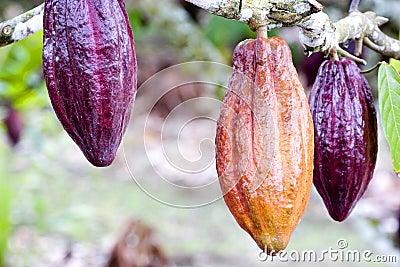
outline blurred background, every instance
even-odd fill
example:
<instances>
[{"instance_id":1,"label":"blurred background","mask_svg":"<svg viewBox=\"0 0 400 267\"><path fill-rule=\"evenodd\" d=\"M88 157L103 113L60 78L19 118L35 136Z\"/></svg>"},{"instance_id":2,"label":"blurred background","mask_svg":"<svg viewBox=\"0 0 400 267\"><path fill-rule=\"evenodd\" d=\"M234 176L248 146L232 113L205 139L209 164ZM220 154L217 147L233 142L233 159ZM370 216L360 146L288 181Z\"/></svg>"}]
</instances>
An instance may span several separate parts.
<instances>
[{"instance_id":1,"label":"blurred background","mask_svg":"<svg viewBox=\"0 0 400 267\"><path fill-rule=\"evenodd\" d=\"M112 166L107 168L94 168L85 159L77 147L62 129L51 107L43 79L41 64L42 32L38 33L20 42L0 49L0 266L112 266L117 267L150 266L278 266L284 264L278 261L266 262L259 259L259 250L249 235L239 228L221 198L215 170L214 153L215 122L230 73L232 51L239 41L255 37L245 24L213 16L182 1L126 0L126 4L134 33L139 68L138 72L139 88L132 119L116 159ZM340 249L338 241L346 240L348 249L362 251L369 250L375 255L395 255L398 263L373 262L371 266L399 266L400 180L392 170L388 147L380 128L378 161L374 177L366 193L349 218L341 224L330 219L320 198L313 188L306 213L293 235L287 251ZM289 43L300 78L307 93L312 85L318 68L324 59L319 53L306 58L297 40L297 28L272 30L271 35L279 35ZM391 19L383 31L394 37L399 36L399 1L362 0L360 10L372 10ZM0 22L9 19L41 3L41 1L16 1L2 0L0 4ZM345 16L349 3L345 1L321 1L333 21ZM325 266L364 266L365 262L328 261L323 262ZM371 67L383 58L366 48L363 55ZM376 96L376 71L366 75ZM293 261L292 266L310 266L309 262ZM354 45L350 43L345 45L350 51Z\"/></svg>"}]
</instances>

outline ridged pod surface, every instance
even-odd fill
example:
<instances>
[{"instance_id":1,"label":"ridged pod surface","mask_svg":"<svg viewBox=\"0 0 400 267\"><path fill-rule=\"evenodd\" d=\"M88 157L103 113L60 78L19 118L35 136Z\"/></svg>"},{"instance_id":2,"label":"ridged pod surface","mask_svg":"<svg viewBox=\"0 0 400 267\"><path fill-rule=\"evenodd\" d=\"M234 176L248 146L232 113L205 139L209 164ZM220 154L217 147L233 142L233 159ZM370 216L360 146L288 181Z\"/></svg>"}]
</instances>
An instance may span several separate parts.
<instances>
[{"instance_id":1,"label":"ridged pod surface","mask_svg":"<svg viewBox=\"0 0 400 267\"><path fill-rule=\"evenodd\" d=\"M278 37L267 38L259 37L257 39L243 41L236 47L233 57L233 73L230 79L217 124L216 143L216 161L219 180L226 204L240 226L251 235L261 249L272 254L284 249L287 245L293 231L301 219L308 201L312 181L313 159L313 126L307 99L293 63L290 50L286 42Z\"/></svg>"},{"instance_id":2,"label":"ridged pod surface","mask_svg":"<svg viewBox=\"0 0 400 267\"><path fill-rule=\"evenodd\" d=\"M45 80L52 105L59 120L66 131L78 146L89 161L96 166L109 166L113 161L129 120L133 101L136 93L136 75L137 69L133 35L123 1L119 0L46 0L44 12L44 33L43 66Z\"/></svg>"},{"instance_id":3,"label":"ridged pod surface","mask_svg":"<svg viewBox=\"0 0 400 267\"><path fill-rule=\"evenodd\" d=\"M377 125L376 114L373 97L367 81L356 64L348 58L341 58L340 60L332 61L327 60L320 66L317 77L310 94L310 106L314 123L315 135L314 185L321 196L330 215L335 221L343 221L348 217L357 202L361 198L373 176L377 155Z\"/></svg>"}]
</instances>

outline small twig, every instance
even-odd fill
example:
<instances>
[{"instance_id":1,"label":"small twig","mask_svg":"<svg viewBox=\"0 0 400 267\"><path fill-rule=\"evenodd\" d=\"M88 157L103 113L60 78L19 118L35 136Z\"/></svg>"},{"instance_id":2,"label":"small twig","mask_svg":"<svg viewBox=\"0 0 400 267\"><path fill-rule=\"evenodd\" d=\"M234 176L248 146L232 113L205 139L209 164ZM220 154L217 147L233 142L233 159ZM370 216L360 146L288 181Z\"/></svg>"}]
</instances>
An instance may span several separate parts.
<instances>
[{"instance_id":1,"label":"small twig","mask_svg":"<svg viewBox=\"0 0 400 267\"><path fill-rule=\"evenodd\" d=\"M349 13L356 11L357 11L359 6L360 0L352 0L349 8Z\"/></svg>"},{"instance_id":2,"label":"small twig","mask_svg":"<svg viewBox=\"0 0 400 267\"><path fill-rule=\"evenodd\" d=\"M377 26L381 26L389 22L389 19L385 17L379 16L378 15L375 19L376 24Z\"/></svg>"},{"instance_id":3,"label":"small twig","mask_svg":"<svg viewBox=\"0 0 400 267\"><path fill-rule=\"evenodd\" d=\"M358 57L362 55L363 45L363 40L362 38L358 38L356 39L355 40L355 44L354 55Z\"/></svg>"},{"instance_id":4,"label":"small twig","mask_svg":"<svg viewBox=\"0 0 400 267\"><path fill-rule=\"evenodd\" d=\"M367 37L365 37L363 42L366 46L375 51L379 53L380 53L384 50L384 46L380 46L374 43Z\"/></svg>"},{"instance_id":5,"label":"small twig","mask_svg":"<svg viewBox=\"0 0 400 267\"><path fill-rule=\"evenodd\" d=\"M339 47L337 48L337 52L341 55L349 58L358 63L363 65L367 65L367 62L363 59L357 57L351 54L345 50Z\"/></svg>"},{"instance_id":6,"label":"small twig","mask_svg":"<svg viewBox=\"0 0 400 267\"><path fill-rule=\"evenodd\" d=\"M385 62L382 61L380 62L379 62L375 65L369 69L363 70L360 72L364 74L371 72L377 68L383 63Z\"/></svg>"}]
</instances>

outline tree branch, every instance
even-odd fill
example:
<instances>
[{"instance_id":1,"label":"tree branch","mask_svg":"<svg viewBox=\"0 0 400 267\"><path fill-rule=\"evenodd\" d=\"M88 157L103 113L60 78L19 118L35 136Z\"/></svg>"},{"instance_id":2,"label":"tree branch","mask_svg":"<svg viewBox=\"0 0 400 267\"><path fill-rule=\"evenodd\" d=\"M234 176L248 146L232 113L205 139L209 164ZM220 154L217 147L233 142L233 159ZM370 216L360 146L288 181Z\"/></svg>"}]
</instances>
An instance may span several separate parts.
<instances>
[{"instance_id":1,"label":"tree branch","mask_svg":"<svg viewBox=\"0 0 400 267\"><path fill-rule=\"evenodd\" d=\"M359 6L360 0L352 0L349 8L349 13L356 11L357 11Z\"/></svg>"},{"instance_id":2,"label":"tree branch","mask_svg":"<svg viewBox=\"0 0 400 267\"><path fill-rule=\"evenodd\" d=\"M395 58L400 60L400 40L392 38L380 31L379 26L380 26L388 21L387 19L376 15L375 13L370 11L363 13L356 11L351 13L346 17L334 23L330 22L328 15L322 12L315 13L297 25L301 27L299 39L307 51L313 52L320 51L326 53L330 53L331 50L338 47L340 43L344 43L353 40L368 40L365 44L372 49L383 55Z\"/></svg>"},{"instance_id":3,"label":"tree branch","mask_svg":"<svg viewBox=\"0 0 400 267\"><path fill-rule=\"evenodd\" d=\"M299 38L302 44L307 52L313 52L320 51L326 53L330 53L332 49L339 50L339 44L354 40L360 42L364 41L364 44L379 53L394 58L400 59L400 41L392 38L380 31L379 26L388 21L370 11L363 13L356 11L351 12L348 16L334 23L331 22L328 15L321 11L323 6L315 0L185 0L208 11L213 14L227 18L241 21L247 23L254 31L258 28L267 26L269 30L275 27L293 26L295 25L301 27ZM0 23L0 47L25 38L31 34L42 29L43 4L9 21ZM355 9L357 1L355 0L352 9Z\"/></svg>"},{"instance_id":4,"label":"tree branch","mask_svg":"<svg viewBox=\"0 0 400 267\"><path fill-rule=\"evenodd\" d=\"M386 56L398 59L400 59L400 41L396 39L391 38L385 34L376 26L371 34L367 35L368 40L372 42L372 44L368 43L369 42L364 42L368 47L377 52ZM364 41L366 40L365 38Z\"/></svg>"},{"instance_id":5,"label":"tree branch","mask_svg":"<svg viewBox=\"0 0 400 267\"><path fill-rule=\"evenodd\" d=\"M358 40L358 46L364 38L369 38L365 44L372 49L381 54L399 59L400 57L400 41L392 38L386 35L380 31L379 26L386 22L388 19L376 15L374 12L368 12L362 13L357 11L359 0L353 0L351 4L350 10L352 10L348 16L334 23L332 23L328 15L321 11L322 7L316 0L303 0L299 1L291 0L209 0L186 0L216 15L245 22L254 30L259 27L267 25L269 29L276 27L291 26L296 25L301 28L299 39L307 52L316 52L320 51L328 54L333 49L340 50L339 44L354 40Z\"/></svg>"},{"instance_id":6,"label":"tree branch","mask_svg":"<svg viewBox=\"0 0 400 267\"><path fill-rule=\"evenodd\" d=\"M292 26L303 19L314 13L322 10L322 5L314 0L185 0L215 15L244 22L248 24L254 32L258 27L266 26L270 29L277 27Z\"/></svg>"},{"instance_id":7,"label":"tree branch","mask_svg":"<svg viewBox=\"0 0 400 267\"><path fill-rule=\"evenodd\" d=\"M41 30L43 26L43 14L44 4L43 4L29 11L10 20L0 23L0 47L10 44L23 39L31 35L32 34Z\"/></svg>"}]
</instances>

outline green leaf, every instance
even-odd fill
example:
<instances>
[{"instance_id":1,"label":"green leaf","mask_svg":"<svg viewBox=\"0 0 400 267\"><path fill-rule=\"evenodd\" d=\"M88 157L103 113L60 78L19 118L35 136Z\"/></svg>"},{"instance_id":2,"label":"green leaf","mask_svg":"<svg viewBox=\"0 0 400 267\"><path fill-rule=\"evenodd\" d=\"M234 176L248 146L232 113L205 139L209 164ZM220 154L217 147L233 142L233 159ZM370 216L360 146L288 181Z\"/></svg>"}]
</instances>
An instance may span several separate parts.
<instances>
[{"instance_id":1,"label":"green leaf","mask_svg":"<svg viewBox=\"0 0 400 267\"><path fill-rule=\"evenodd\" d=\"M398 60L391 58L389 62L391 66L392 66L398 71L400 71L400 60Z\"/></svg>"},{"instance_id":2,"label":"green leaf","mask_svg":"<svg viewBox=\"0 0 400 267\"><path fill-rule=\"evenodd\" d=\"M378 82L379 104L382 124L385 135L390 147L393 167L396 172L400 173L400 75L394 67L383 62L379 69L378 78Z\"/></svg>"}]
</instances>

